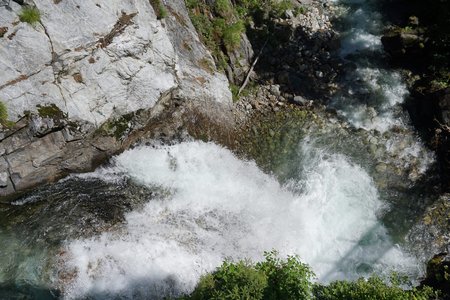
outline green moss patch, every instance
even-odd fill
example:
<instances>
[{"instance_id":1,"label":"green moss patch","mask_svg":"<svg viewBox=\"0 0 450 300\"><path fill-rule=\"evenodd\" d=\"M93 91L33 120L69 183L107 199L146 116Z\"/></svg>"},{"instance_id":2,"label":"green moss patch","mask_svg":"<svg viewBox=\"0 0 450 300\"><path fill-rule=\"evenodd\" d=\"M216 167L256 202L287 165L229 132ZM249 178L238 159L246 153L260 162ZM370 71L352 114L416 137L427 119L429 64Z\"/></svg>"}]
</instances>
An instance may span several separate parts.
<instances>
[{"instance_id":1,"label":"green moss patch","mask_svg":"<svg viewBox=\"0 0 450 300\"><path fill-rule=\"evenodd\" d=\"M38 106L38 115L44 118L61 119L67 118L67 114L65 113L58 107L54 104L51 104L43 106L39 105Z\"/></svg>"},{"instance_id":2,"label":"green moss patch","mask_svg":"<svg viewBox=\"0 0 450 300\"><path fill-rule=\"evenodd\" d=\"M130 113L125 115L124 115L114 119L111 119L104 123L100 128L101 131L110 136L115 136L116 140L120 140L125 134L129 132L131 126L131 122L135 114L134 113Z\"/></svg>"}]
</instances>

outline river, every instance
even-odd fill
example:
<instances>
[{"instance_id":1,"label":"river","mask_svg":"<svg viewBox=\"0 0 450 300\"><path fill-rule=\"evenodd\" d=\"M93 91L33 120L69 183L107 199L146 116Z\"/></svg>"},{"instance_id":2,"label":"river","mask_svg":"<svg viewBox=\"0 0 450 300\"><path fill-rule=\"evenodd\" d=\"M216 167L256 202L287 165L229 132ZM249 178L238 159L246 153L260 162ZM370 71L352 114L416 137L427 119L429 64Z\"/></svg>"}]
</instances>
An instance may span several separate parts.
<instances>
[{"instance_id":1,"label":"river","mask_svg":"<svg viewBox=\"0 0 450 300\"><path fill-rule=\"evenodd\" d=\"M139 146L111 159L110 163L91 173L71 176L53 185L43 187L0 209L0 296L34 295L38 299L51 299L61 297L65 299L144 299L178 295L192 290L201 275L214 269L225 259L242 259L261 260L264 251L275 249L283 256L295 254L311 266L319 281L326 282L339 279L354 279L374 273L387 275L394 271L404 274L414 280L423 274L424 259L412 252L404 239L415 218L426 203L420 190L434 161L433 154L422 145L401 105L407 95L407 90L400 74L385 65L380 38L383 21L374 1L342 0L341 5L341 19L338 26L342 38L339 56L350 66L343 79L341 91L328 106L338 112L335 117L324 119L324 128L300 135L296 130L288 133L298 139L288 158L283 156L286 152L281 146L275 150L281 162L266 173L253 161L244 160L220 145L191 140L172 145Z\"/></svg>"}]
</instances>

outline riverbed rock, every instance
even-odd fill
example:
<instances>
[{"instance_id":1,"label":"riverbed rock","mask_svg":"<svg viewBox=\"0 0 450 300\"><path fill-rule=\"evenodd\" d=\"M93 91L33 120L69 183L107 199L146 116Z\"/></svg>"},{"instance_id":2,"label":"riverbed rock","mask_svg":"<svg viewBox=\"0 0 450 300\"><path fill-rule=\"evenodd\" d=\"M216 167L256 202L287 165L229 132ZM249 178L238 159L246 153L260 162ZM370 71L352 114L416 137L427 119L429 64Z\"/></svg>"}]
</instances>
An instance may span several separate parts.
<instances>
[{"instance_id":1,"label":"riverbed rock","mask_svg":"<svg viewBox=\"0 0 450 300\"><path fill-rule=\"evenodd\" d=\"M15 122L25 119L26 127L11 134L2 132L0 147L3 151L1 159L8 162L7 173L9 177L1 182L0 197L11 194L10 184L5 188L5 182L12 182L11 186L17 191L29 188L43 182L54 180L74 169L81 171L91 168L108 155L123 149L124 136L144 126L149 118L155 118L170 106L171 98L176 98L178 108L187 103L221 122L232 122L231 111L231 94L226 76L217 71L211 55L201 42L189 18L184 2L180 0L163 2L168 16L160 20L149 1L141 0L130 2L115 0L76 3L69 1L36 0L26 2L41 11L41 20L33 25L18 21L22 6L12 1L9 8L0 7L0 27L9 29L0 41L0 100L7 108L9 120ZM112 124L110 120L120 120L121 116L133 114L138 111L149 111L148 118L126 130ZM108 121L120 140L97 143L103 135L98 131ZM74 167L78 162L82 167Z\"/></svg>"},{"instance_id":2,"label":"riverbed rock","mask_svg":"<svg viewBox=\"0 0 450 300\"><path fill-rule=\"evenodd\" d=\"M427 208L421 217L408 234L408 239L411 243L416 248L416 252L428 258L432 257L436 253L446 252L450 251L450 194L446 193L441 196L431 205Z\"/></svg>"},{"instance_id":3,"label":"riverbed rock","mask_svg":"<svg viewBox=\"0 0 450 300\"><path fill-rule=\"evenodd\" d=\"M423 53L425 40L419 31L409 28L406 29L402 28L395 27L388 29L381 39L384 48L387 53L389 53L393 61L397 61L408 62L410 59L412 64L418 64L417 60L420 60Z\"/></svg>"},{"instance_id":4,"label":"riverbed rock","mask_svg":"<svg viewBox=\"0 0 450 300\"><path fill-rule=\"evenodd\" d=\"M441 299L450 299L450 256L447 252L443 252L434 256L427 264L426 277L421 283L423 285L429 286L439 290L442 292Z\"/></svg>"},{"instance_id":5,"label":"riverbed rock","mask_svg":"<svg viewBox=\"0 0 450 300\"><path fill-rule=\"evenodd\" d=\"M306 105L308 102L309 101L301 96L294 96L293 98L293 102L300 105Z\"/></svg>"}]
</instances>

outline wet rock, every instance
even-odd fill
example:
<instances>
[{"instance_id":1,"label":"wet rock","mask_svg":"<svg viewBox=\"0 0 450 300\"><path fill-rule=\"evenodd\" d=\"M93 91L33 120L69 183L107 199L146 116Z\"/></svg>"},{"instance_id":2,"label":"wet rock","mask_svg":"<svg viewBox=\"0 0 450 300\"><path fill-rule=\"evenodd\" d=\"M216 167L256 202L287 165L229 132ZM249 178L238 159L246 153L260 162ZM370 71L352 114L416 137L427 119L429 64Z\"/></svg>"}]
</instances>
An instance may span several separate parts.
<instances>
[{"instance_id":1,"label":"wet rock","mask_svg":"<svg viewBox=\"0 0 450 300\"><path fill-rule=\"evenodd\" d=\"M8 183L8 181L9 177L7 172L0 172L0 187L4 188L7 187Z\"/></svg>"},{"instance_id":2,"label":"wet rock","mask_svg":"<svg viewBox=\"0 0 450 300\"><path fill-rule=\"evenodd\" d=\"M444 294L441 295L442 299L450 299L450 256L447 251L434 256L427 264L427 268L426 275L425 279L421 283L421 285L429 286L439 290Z\"/></svg>"},{"instance_id":3,"label":"wet rock","mask_svg":"<svg viewBox=\"0 0 450 300\"><path fill-rule=\"evenodd\" d=\"M56 118L56 119L49 117L43 117L36 115L32 115L30 118L29 128L32 135L37 137L41 137L51 132L61 128L64 127L64 126L61 119Z\"/></svg>"},{"instance_id":4,"label":"wet rock","mask_svg":"<svg viewBox=\"0 0 450 300\"><path fill-rule=\"evenodd\" d=\"M423 52L424 44L424 40L420 33L417 31L412 30L408 31L400 28L392 28L387 32L385 33L381 39L384 48L387 53L389 53L393 60L407 61L411 59L415 60L415 64L421 57L421 53Z\"/></svg>"},{"instance_id":5,"label":"wet rock","mask_svg":"<svg viewBox=\"0 0 450 300\"><path fill-rule=\"evenodd\" d=\"M308 100L304 98L301 96L294 96L293 98L293 102L300 105L306 105L308 104Z\"/></svg>"},{"instance_id":6,"label":"wet rock","mask_svg":"<svg viewBox=\"0 0 450 300\"><path fill-rule=\"evenodd\" d=\"M441 111L441 118L445 125L450 126L450 88L447 88L439 92L438 99L438 104Z\"/></svg>"},{"instance_id":7,"label":"wet rock","mask_svg":"<svg viewBox=\"0 0 450 300\"><path fill-rule=\"evenodd\" d=\"M289 72L285 71L281 71L283 72L278 73L277 77L277 81L281 84L288 84L289 82Z\"/></svg>"},{"instance_id":8,"label":"wet rock","mask_svg":"<svg viewBox=\"0 0 450 300\"><path fill-rule=\"evenodd\" d=\"M279 85L273 85L270 87L270 91L274 96L279 97L281 96L280 87Z\"/></svg>"},{"instance_id":9,"label":"wet rock","mask_svg":"<svg viewBox=\"0 0 450 300\"><path fill-rule=\"evenodd\" d=\"M408 239L415 248L416 252L426 257L430 257L437 253L450 251L450 194L441 195L438 200L427 208L423 215L411 230L408 235Z\"/></svg>"}]
</instances>

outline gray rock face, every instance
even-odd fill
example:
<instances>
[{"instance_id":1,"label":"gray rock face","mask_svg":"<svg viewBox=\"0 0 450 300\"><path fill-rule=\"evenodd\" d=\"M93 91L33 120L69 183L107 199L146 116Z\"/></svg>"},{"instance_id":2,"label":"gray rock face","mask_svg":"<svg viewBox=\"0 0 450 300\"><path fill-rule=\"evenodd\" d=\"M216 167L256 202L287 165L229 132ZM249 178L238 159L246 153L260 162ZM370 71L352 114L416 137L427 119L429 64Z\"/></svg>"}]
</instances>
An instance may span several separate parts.
<instances>
[{"instance_id":1,"label":"gray rock face","mask_svg":"<svg viewBox=\"0 0 450 300\"><path fill-rule=\"evenodd\" d=\"M428 259L437 253L446 252L450 251L450 224L449 220L450 216L450 194L442 194L437 201L428 207L422 216L408 234L408 238L412 245L415 245L416 252L421 254Z\"/></svg>"},{"instance_id":2,"label":"gray rock face","mask_svg":"<svg viewBox=\"0 0 450 300\"><path fill-rule=\"evenodd\" d=\"M22 6L12 1L9 8L0 7L0 27L6 30L0 38L0 100L6 105L10 121L27 120L25 128L17 126L8 132L1 129L0 146L0 197L58 177L74 168L78 164L91 166L90 160L97 160L99 152L106 153L117 151L116 141L108 141L101 150L93 141L86 142L102 124L140 110L154 110L154 115L163 110L156 105L164 95L176 95L176 101L189 103L206 111L210 110L226 119L232 102L226 76L217 72L211 55L201 43L191 23L183 1L175 0L165 4L168 15L159 21L150 3L146 0L124 1L114 0L84 1L80 2L68 1L36 0L27 2L40 10L42 20L32 25L18 21ZM55 110L64 115L63 120L53 115Z\"/></svg>"}]
</instances>

